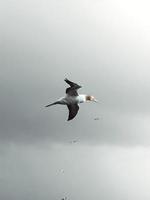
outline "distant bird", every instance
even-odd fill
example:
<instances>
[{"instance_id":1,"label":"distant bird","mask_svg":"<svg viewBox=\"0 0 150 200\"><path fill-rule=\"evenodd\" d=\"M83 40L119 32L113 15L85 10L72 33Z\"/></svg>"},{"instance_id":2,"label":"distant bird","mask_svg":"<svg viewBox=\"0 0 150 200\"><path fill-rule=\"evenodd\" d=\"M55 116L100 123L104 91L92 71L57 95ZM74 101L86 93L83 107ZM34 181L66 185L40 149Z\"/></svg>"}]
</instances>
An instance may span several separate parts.
<instances>
[{"instance_id":1,"label":"distant bird","mask_svg":"<svg viewBox=\"0 0 150 200\"><path fill-rule=\"evenodd\" d=\"M95 120L99 120L101 118L97 117L95 118L93 119Z\"/></svg>"},{"instance_id":2,"label":"distant bird","mask_svg":"<svg viewBox=\"0 0 150 200\"><path fill-rule=\"evenodd\" d=\"M77 140L72 140L74 141L70 141L70 143L77 143L79 141Z\"/></svg>"},{"instance_id":3,"label":"distant bird","mask_svg":"<svg viewBox=\"0 0 150 200\"><path fill-rule=\"evenodd\" d=\"M60 200L67 200L67 197L63 198Z\"/></svg>"},{"instance_id":4,"label":"distant bird","mask_svg":"<svg viewBox=\"0 0 150 200\"><path fill-rule=\"evenodd\" d=\"M64 173L64 170L62 169L60 169L60 173Z\"/></svg>"},{"instance_id":5,"label":"distant bird","mask_svg":"<svg viewBox=\"0 0 150 200\"><path fill-rule=\"evenodd\" d=\"M67 78L64 80L68 85L69 83L70 87L66 89L66 96L64 97L62 97L55 102L45 106L46 107L47 107L58 104L64 105L68 105L67 106L69 110L68 122L70 120L71 120L77 115L79 108L78 104L81 103L93 101L93 102L97 102L97 101L94 96L87 95L83 94L79 95L77 91L77 90L81 88L82 86L79 85L75 83L70 81Z\"/></svg>"}]
</instances>

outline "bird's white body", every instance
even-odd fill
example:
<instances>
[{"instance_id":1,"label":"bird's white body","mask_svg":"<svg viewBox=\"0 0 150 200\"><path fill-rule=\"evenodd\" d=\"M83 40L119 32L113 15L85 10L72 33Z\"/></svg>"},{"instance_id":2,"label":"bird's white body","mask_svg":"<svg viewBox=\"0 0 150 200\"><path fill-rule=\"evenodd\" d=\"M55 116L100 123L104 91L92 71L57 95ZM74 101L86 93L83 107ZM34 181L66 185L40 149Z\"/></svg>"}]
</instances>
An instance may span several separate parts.
<instances>
[{"instance_id":1,"label":"bird's white body","mask_svg":"<svg viewBox=\"0 0 150 200\"><path fill-rule=\"evenodd\" d=\"M57 100L61 103L60 104L64 105L77 104L86 102L86 95L82 94L81 95L75 96L66 95L66 96L59 99Z\"/></svg>"},{"instance_id":2,"label":"bird's white body","mask_svg":"<svg viewBox=\"0 0 150 200\"><path fill-rule=\"evenodd\" d=\"M88 95L80 94L82 95L78 95L76 98L78 103L82 103L86 102L86 96Z\"/></svg>"}]
</instances>

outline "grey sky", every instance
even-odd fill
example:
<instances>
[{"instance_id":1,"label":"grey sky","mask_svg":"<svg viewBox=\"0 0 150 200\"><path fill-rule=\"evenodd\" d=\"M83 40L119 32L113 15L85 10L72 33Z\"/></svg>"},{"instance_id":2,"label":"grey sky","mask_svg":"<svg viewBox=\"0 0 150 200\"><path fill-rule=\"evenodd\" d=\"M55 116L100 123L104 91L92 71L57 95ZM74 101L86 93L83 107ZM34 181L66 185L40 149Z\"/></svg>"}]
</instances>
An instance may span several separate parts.
<instances>
[{"instance_id":1,"label":"grey sky","mask_svg":"<svg viewBox=\"0 0 150 200\"><path fill-rule=\"evenodd\" d=\"M150 49L150 17L149 8L150 4L148 0L140 1L128 0L124 1L96 0L92 1L88 0L73 1L65 0L45 0L41 1L29 0L13 0L0 1L0 24L1 28L0 55L0 80L1 100L0 109L1 113L0 120L0 172L1 176L0 181L0 199L13 199L17 200L24 199L59 199L70 191L70 199L96 199L111 200L129 199L146 200L150 198L150 179L145 180L150 162L149 158L150 132L150 59L149 55ZM93 95L100 100L100 104L81 104L79 113L74 120L66 122L68 111L66 107L60 106L44 109L45 105L64 95L66 86L64 81L66 77L82 85L81 93ZM59 170L59 165L64 167L66 174L55 177L55 171ZM72 140L80 141L72 145L68 143ZM101 119L95 121L96 116ZM95 184L90 183L91 179ZM85 173L82 168L86 168ZM76 177L72 176L75 172ZM75 177L75 183L72 182Z\"/></svg>"}]
</instances>

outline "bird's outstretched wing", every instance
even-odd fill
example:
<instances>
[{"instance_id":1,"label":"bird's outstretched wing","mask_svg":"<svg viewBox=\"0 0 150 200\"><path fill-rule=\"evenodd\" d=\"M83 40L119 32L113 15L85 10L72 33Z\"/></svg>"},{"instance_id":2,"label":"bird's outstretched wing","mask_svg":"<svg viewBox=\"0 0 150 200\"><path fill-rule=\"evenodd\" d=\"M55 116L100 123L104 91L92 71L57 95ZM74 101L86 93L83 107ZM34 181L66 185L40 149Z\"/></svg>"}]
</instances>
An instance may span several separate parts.
<instances>
[{"instance_id":1,"label":"bird's outstretched wing","mask_svg":"<svg viewBox=\"0 0 150 200\"><path fill-rule=\"evenodd\" d=\"M70 120L71 120L77 115L79 108L78 104L70 104L72 105L67 105L67 106L69 110L68 122Z\"/></svg>"},{"instance_id":2,"label":"bird's outstretched wing","mask_svg":"<svg viewBox=\"0 0 150 200\"><path fill-rule=\"evenodd\" d=\"M77 90L81 88L81 86L75 83L70 81L66 78L64 81L70 85L70 87L66 89L66 94L70 95L71 96L78 96Z\"/></svg>"},{"instance_id":3,"label":"bird's outstretched wing","mask_svg":"<svg viewBox=\"0 0 150 200\"><path fill-rule=\"evenodd\" d=\"M71 81L66 78L64 81L70 85L70 87L73 87L77 89L81 88L81 86L76 83L75 83Z\"/></svg>"}]
</instances>

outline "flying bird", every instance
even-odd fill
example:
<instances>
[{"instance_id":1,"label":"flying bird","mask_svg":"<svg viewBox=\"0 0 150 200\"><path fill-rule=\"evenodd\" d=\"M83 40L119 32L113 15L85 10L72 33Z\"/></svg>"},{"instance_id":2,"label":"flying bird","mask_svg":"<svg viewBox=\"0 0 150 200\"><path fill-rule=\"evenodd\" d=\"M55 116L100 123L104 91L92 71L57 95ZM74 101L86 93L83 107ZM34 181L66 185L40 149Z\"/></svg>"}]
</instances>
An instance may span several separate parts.
<instances>
[{"instance_id":1,"label":"flying bird","mask_svg":"<svg viewBox=\"0 0 150 200\"><path fill-rule=\"evenodd\" d=\"M64 81L71 86L66 89L66 93L65 97L62 97L53 103L50 104L45 106L46 107L47 107L58 104L63 105L67 105L69 111L68 120L68 121L73 119L77 114L79 109L79 105L77 104L81 103L88 102L94 101L92 102L97 102L97 101L94 96L82 94L78 94L77 90L81 88L83 86L81 86L76 83L72 82L66 78Z\"/></svg>"},{"instance_id":2,"label":"flying bird","mask_svg":"<svg viewBox=\"0 0 150 200\"><path fill-rule=\"evenodd\" d=\"M77 143L79 141L77 140L72 140L74 141L70 141L70 143Z\"/></svg>"},{"instance_id":3,"label":"flying bird","mask_svg":"<svg viewBox=\"0 0 150 200\"><path fill-rule=\"evenodd\" d=\"M60 200L67 200L67 197L63 198Z\"/></svg>"},{"instance_id":4,"label":"flying bird","mask_svg":"<svg viewBox=\"0 0 150 200\"><path fill-rule=\"evenodd\" d=\"M99 117L95 117L94 120L99 120L100 118Z\"/></svg>"}]
</instances>

